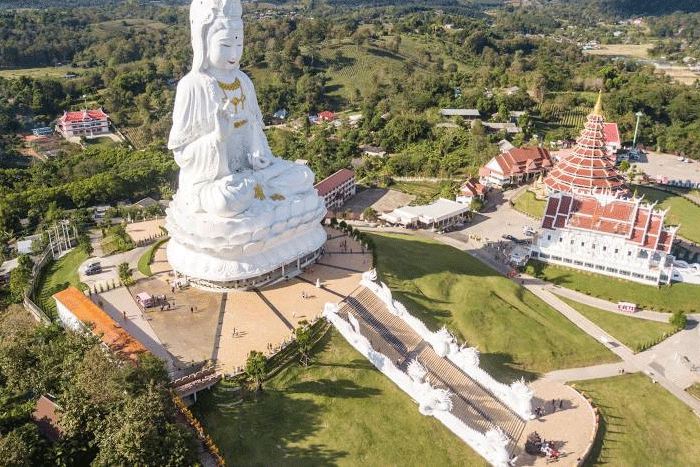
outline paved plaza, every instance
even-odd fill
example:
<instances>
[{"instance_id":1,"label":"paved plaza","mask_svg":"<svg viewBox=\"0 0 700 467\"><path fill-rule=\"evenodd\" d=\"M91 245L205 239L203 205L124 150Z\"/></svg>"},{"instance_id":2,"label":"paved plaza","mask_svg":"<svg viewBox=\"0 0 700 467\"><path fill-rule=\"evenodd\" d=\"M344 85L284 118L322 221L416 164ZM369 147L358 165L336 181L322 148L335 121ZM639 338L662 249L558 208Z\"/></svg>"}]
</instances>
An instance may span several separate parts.
<instances>
[{"instance_id":1,"label":"paved plaza","mask_svg":"<svg viewBox=\"0 0 700 467\"><path fill-rule=\"evenodd\" d=\"M101 298L118 318L120 310L128 310L135 318L130 325L144 327L133 330L138 336L148 336L149 349L161 346L155 354L167 359L175 373L209 360L216 360L218 372L227 374L234 373L244 366L248 354L252 349L271 353L290 337L301 320L311 321L320 316L325 303L340 301L357 287L363 273L372 267L371 254L363 249L361 245L341 231L327 228L328 239L324 247L324 253L319 262L310 266L301 275L258 290L221 293L203 291L193 287L179 288L172 286L174 278L166 256L166 244L157 250L151 268L153 276L149 278L138 278L127 294L112 292L101 294ZM143 309L136 304L135 295L144 291L155 297L161 297L154 307ZM153 233L158 230L158 221L150 223ZM140 225L136 232L149 232L146 226ZM133 255L130 262L135 263L140 255Z\"/></svg>"},{"instance_id":2,"label":"paved plaza","mask_svg":"<svg viewBox=\"0 0 700 467\"><path fill-rule=\"evenodd\" d=\"M406 206L416 197L399 191L379 188L368 188L357 191L357 194L344 205L344 209L349 209L358 214L368 207L372 207L377 213L390 212L400 207Z\"/></svg>"},{"instance_id":3,"label":"paved plaza","mask_svg":"<svg viewBox=\"0 0 700 467\"><path fill-rule=\"evenodd\" d=\"M560 457L555 464L564 467L574 467L579 465L579 459L584 457L594 440L596 431L596 415L591 406L584 397L571 387L545 379L539 379L529 384L535 394L532 405L536 408L541 407L544 411L544 415L532 420L528 421L518 444L516 466L543 466L552 463L543 456L533 456L524 452L524 446L528 435L533 432L537 432L543 440L553 441L556 449L560 452Z\"/></svg>"},{"instance_id":4,"label":"paved plaza","mask_svg":"<svg viewBox=\"0 0 700 467\"><path fill-rule=\"evenodd\" d=\"M162 236L163 232L160 226L164 226L165 220L164 218L128 224L125 228L126 233L128 234L135 243L146 240Z\"/></svg>"}]
</instances>

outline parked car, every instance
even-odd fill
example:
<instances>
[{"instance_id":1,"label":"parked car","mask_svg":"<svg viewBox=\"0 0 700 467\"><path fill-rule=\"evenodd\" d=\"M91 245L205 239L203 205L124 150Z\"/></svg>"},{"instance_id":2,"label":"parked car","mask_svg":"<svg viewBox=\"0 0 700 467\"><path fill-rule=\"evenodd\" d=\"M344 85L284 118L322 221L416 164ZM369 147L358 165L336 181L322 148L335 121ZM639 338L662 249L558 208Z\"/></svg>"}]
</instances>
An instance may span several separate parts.
<instances>
[{"instance_id":1,"label":"parked car","mask_svg":"<svg viewBox=\"0 0 700 467\"><path fill-rule=\"evenodd\" d=\"M85 268L85 275L89 275L97 274L103 271L102 270L101 264L98 260L97 262L93 262L88 264Z\"/></svg>"},{"instance_id":2,"label":"parked car","mask_svg":"<svg viewBox=\"0 0 700 467\"><path fill-rule=\"evenodd\" d=\"M533 228L528 226L524 226L523 229L523 233L527 235L533 235L536 233L534 229Z\"/></svg>"}]
</instances>

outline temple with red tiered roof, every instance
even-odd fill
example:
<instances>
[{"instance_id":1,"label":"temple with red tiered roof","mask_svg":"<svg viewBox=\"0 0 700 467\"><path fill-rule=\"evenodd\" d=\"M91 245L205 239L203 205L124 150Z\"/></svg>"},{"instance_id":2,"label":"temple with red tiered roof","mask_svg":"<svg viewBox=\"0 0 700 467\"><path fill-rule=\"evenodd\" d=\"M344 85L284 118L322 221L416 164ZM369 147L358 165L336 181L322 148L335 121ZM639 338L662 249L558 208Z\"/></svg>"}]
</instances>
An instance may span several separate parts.
<instances>
[{"instance_id":1,"label":"temple with red tiered roof","mask_svg":"<svg viewBox=\"0 0 700 467\"><path fill-rule=\"evenodd\" d=\"M641 198L626 199L610 194L556 193L549 196L542 223L542 230L531 249L531 257L539 260L653 285L670 282L673 275L674 259L670 252L678 227L665 227L664 222L667 211L655 210L655 204L644 203Z\"/></svg>"},{"instance_id":2,"label":"temple with red tiered roof","mask_svg":"<svg viewBox=\"0 0 700 467\"><path fill-rule=\"evenodd\" d=\"M602 112L602 92L597 103L578 139L575 147L571 154L558 162L545 178L544 183L548 193L569 192L586 194L608 192L614 193L627 191L623 176L615 166L615 156L609 151L606 135L612 134L611 129L607 128Z\"/></svg>"}]
</instances>

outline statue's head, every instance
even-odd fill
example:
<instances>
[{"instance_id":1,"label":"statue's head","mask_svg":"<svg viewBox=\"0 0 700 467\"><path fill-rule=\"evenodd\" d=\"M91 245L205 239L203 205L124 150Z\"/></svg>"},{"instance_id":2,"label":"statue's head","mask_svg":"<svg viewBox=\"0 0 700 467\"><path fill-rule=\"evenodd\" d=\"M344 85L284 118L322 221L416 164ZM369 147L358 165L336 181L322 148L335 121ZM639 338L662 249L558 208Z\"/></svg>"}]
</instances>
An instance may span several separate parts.
<instances>
[{"instance_id":1,"label":"statue's head","mask_svg":"<svg viewBox=\"0 0 700 467\"><path fill-rule=\"evenodd\" d=\"M243 42L243 34L242 9L240 0L193 0L190 9L191 35L193 51L193 70L204 71L212 65L223 65L227 64L234 66L230 62L235 60L235 67L238 67L238 63L242 54ZM230 51L224 50L231 47Z\"/></svg>"}]
</instances>

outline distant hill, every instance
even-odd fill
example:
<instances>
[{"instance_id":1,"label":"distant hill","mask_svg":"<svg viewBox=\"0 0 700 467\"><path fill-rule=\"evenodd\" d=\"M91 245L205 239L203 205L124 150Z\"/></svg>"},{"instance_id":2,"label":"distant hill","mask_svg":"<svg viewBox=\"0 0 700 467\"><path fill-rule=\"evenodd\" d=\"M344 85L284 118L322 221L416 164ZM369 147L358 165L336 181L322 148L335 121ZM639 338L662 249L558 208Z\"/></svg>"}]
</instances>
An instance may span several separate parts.
<instances>
[{"instance_id":1,"label":"distant hill","mask_svg":"<svg viewBox=\"0 0 700 467\"><path fill-rule=\"evenodd\" d=\"M634 16L657 16L672 13L676 11L687 12L696 12L700 11L700 0L593 0L601 5L601 9L605 12L627 17Z\"/></svg>"},{"instance_id":2,"label":"distant hill","mask_svg":"<svg viewBox=\"0 0 700 467\"><path fill-rule=\"evenodd\" d=\"M32 8L37 9L58 8L62 9L71 8L84 8L110 6L124 3L125 0L32 0L28 2L27 0L0 0L0 10L15 9L23 9ZM190 0L164 0L162 1L137 1L138 4L144 4L181 5L190 3Z\"/></svg>"}]
</instances>

